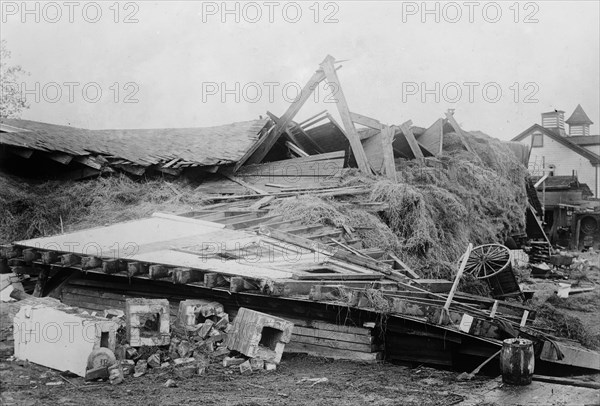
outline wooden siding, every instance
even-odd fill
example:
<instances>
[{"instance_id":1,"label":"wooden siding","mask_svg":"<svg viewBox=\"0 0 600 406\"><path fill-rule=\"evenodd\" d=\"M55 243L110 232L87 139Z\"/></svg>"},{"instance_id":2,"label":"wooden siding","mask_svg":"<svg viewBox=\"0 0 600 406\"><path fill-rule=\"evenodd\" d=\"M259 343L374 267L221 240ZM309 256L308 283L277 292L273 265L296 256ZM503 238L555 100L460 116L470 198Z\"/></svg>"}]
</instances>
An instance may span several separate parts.
<instances>
[{"instance_id":1,"label":"wooden siding","mask_svg":"<svg viewBox=\"0 0 600 406\"><path fill-rule=\"evenodd\" d=\"M543 176L543 170L542 166L545 160L546 170L549 165L555 165L554 176L563 176L572 175L575 170L580 182L588 185L596 197L598 197L598 181L597 177L598 167L594 167L587 158L584 157L548 136L544 136L543 147L532 148L529 163L530 172L535 176ZM531 145L531 141L532 134L527 134L520 142L526 145Z\"/></svg>"}]
</instances>

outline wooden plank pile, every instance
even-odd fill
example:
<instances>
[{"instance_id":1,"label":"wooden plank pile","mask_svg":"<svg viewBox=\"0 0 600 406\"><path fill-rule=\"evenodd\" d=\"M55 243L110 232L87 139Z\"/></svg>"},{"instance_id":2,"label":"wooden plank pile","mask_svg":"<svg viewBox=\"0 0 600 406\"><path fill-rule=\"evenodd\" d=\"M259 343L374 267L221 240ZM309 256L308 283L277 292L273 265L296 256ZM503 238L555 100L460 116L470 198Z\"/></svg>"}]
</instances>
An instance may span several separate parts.
<instances>
[{"instance_id":1,"label":"wooden plank pile","mask_svg":"<svg viewBox=\"0 0 600 406\"><path fill-rule=\"evenodd\" d=\"M361 327L342 325L316 320L286 317L286 319L294 323L294 330L290 341L287 345L285 351L291 353L305 353L311 355L331 358L352 360L365 362L383 360L385 346L382 340L377 335L377 330L374 322L366 323Z\"/></svg>"}]
</instances>

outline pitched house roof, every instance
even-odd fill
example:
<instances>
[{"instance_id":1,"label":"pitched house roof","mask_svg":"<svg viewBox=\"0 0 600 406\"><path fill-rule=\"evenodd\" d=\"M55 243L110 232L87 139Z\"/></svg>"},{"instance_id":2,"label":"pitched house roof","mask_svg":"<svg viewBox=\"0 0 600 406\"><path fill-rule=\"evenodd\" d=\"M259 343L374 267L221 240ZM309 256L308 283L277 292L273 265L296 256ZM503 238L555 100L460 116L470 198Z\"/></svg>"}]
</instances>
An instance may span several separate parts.
<instances>
[{"instance_id":1,"label":"pitched house roof","mask_svg":"<svg viewBox=\"0 0 600 406\"><path fill-rule=\"evenodd\" d=\"M593 123L584 111L580 104L578 104L571 116L566 120L566 123L570 125L590 124L594 124Z\"/></svg>"},{"instance_id":2,"label":"pitched house roof","mask_svg":"<svg viewBox=\"0 0 600 406\"><path fill-rule=\"evenodd\" d=\"M562 144L566 147L570 149L589 160L594 165L600 165L600 155L594 153L573 142L569 141L570 137L565 137L561 135L550 129L544 127L538 124L534 124L523 132L512 139L511 141L520 141L523 139L535 130L537 130L545 134L554 140Z\"/></svg>"},{"instance_id":3,"label":"pitched house roof","mask_svg":"<svg viewBox=\"0 0 600 406\"><path fill-rule=\"evenodd\" d=\"M540 184L537 188L538 192L545 188L546 191L571 190L582 190L584 195L593 196L590 187L585 183L580 183L576 176L565 175L567 176L551 176L547 177L543 184ZM531 177L532 182L536 182L541 179L540 175L535 177Z\"/></svg>"},{"instance_id":4,"label":"pitched house roof","mask_svg":"<svg viewBox=\"0 0 600 406\"><path fill-rule=\"evenodd\" d=\"M568 140L580 146L587 146L600 145L600 135L592 135L590 136L570 136L569 135Z\"/></svg>"}]
</instances>

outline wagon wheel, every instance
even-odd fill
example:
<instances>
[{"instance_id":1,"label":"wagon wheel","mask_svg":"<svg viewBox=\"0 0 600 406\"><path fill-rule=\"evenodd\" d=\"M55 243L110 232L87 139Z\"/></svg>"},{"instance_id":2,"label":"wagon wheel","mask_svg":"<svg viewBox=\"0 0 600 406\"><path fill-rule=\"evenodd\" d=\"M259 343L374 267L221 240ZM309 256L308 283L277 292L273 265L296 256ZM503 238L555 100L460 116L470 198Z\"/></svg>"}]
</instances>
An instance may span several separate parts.
<instances>
[{"instance_id":1,"label":"wagon wheel","mask_svg":"<svg viewBox=\"0 0 600 406\"><path fill-rule=\"evenodd\" d=\"M508 248L499 244L486 244L473 248L466 263L465 271L473 275L478 279L486 279L498 274L506 269L510 263L510 252ZM465 254L460 258L459 262L461 262Z\"/></svg>"}]
</instances>

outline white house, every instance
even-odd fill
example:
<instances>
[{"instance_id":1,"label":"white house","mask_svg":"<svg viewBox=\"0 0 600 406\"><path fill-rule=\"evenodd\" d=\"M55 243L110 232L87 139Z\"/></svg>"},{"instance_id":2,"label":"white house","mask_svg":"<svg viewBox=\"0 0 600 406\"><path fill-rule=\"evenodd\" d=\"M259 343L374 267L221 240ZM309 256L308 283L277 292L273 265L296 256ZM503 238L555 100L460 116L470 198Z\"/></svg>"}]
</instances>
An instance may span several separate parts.
<instances>
[{"instance_id":1,"label":"white house","mask_svg":"<svg viewBox=\"0 0 600 406\"><path fill-rule=\"evenodd\" d=\"M564 111L557 110L550 112L542 113L542 125L534 124L511 140L516 141L532 146L529 161L529 169L533 176L542 176L545 172L552 176L577 176L579 182L587 184L596 198L600 197L600 135L590 135L589 125L593 123L589 118L579 104L566 122L569 126L569 134L565 132Z\"/></svg>"}]
</instances>

